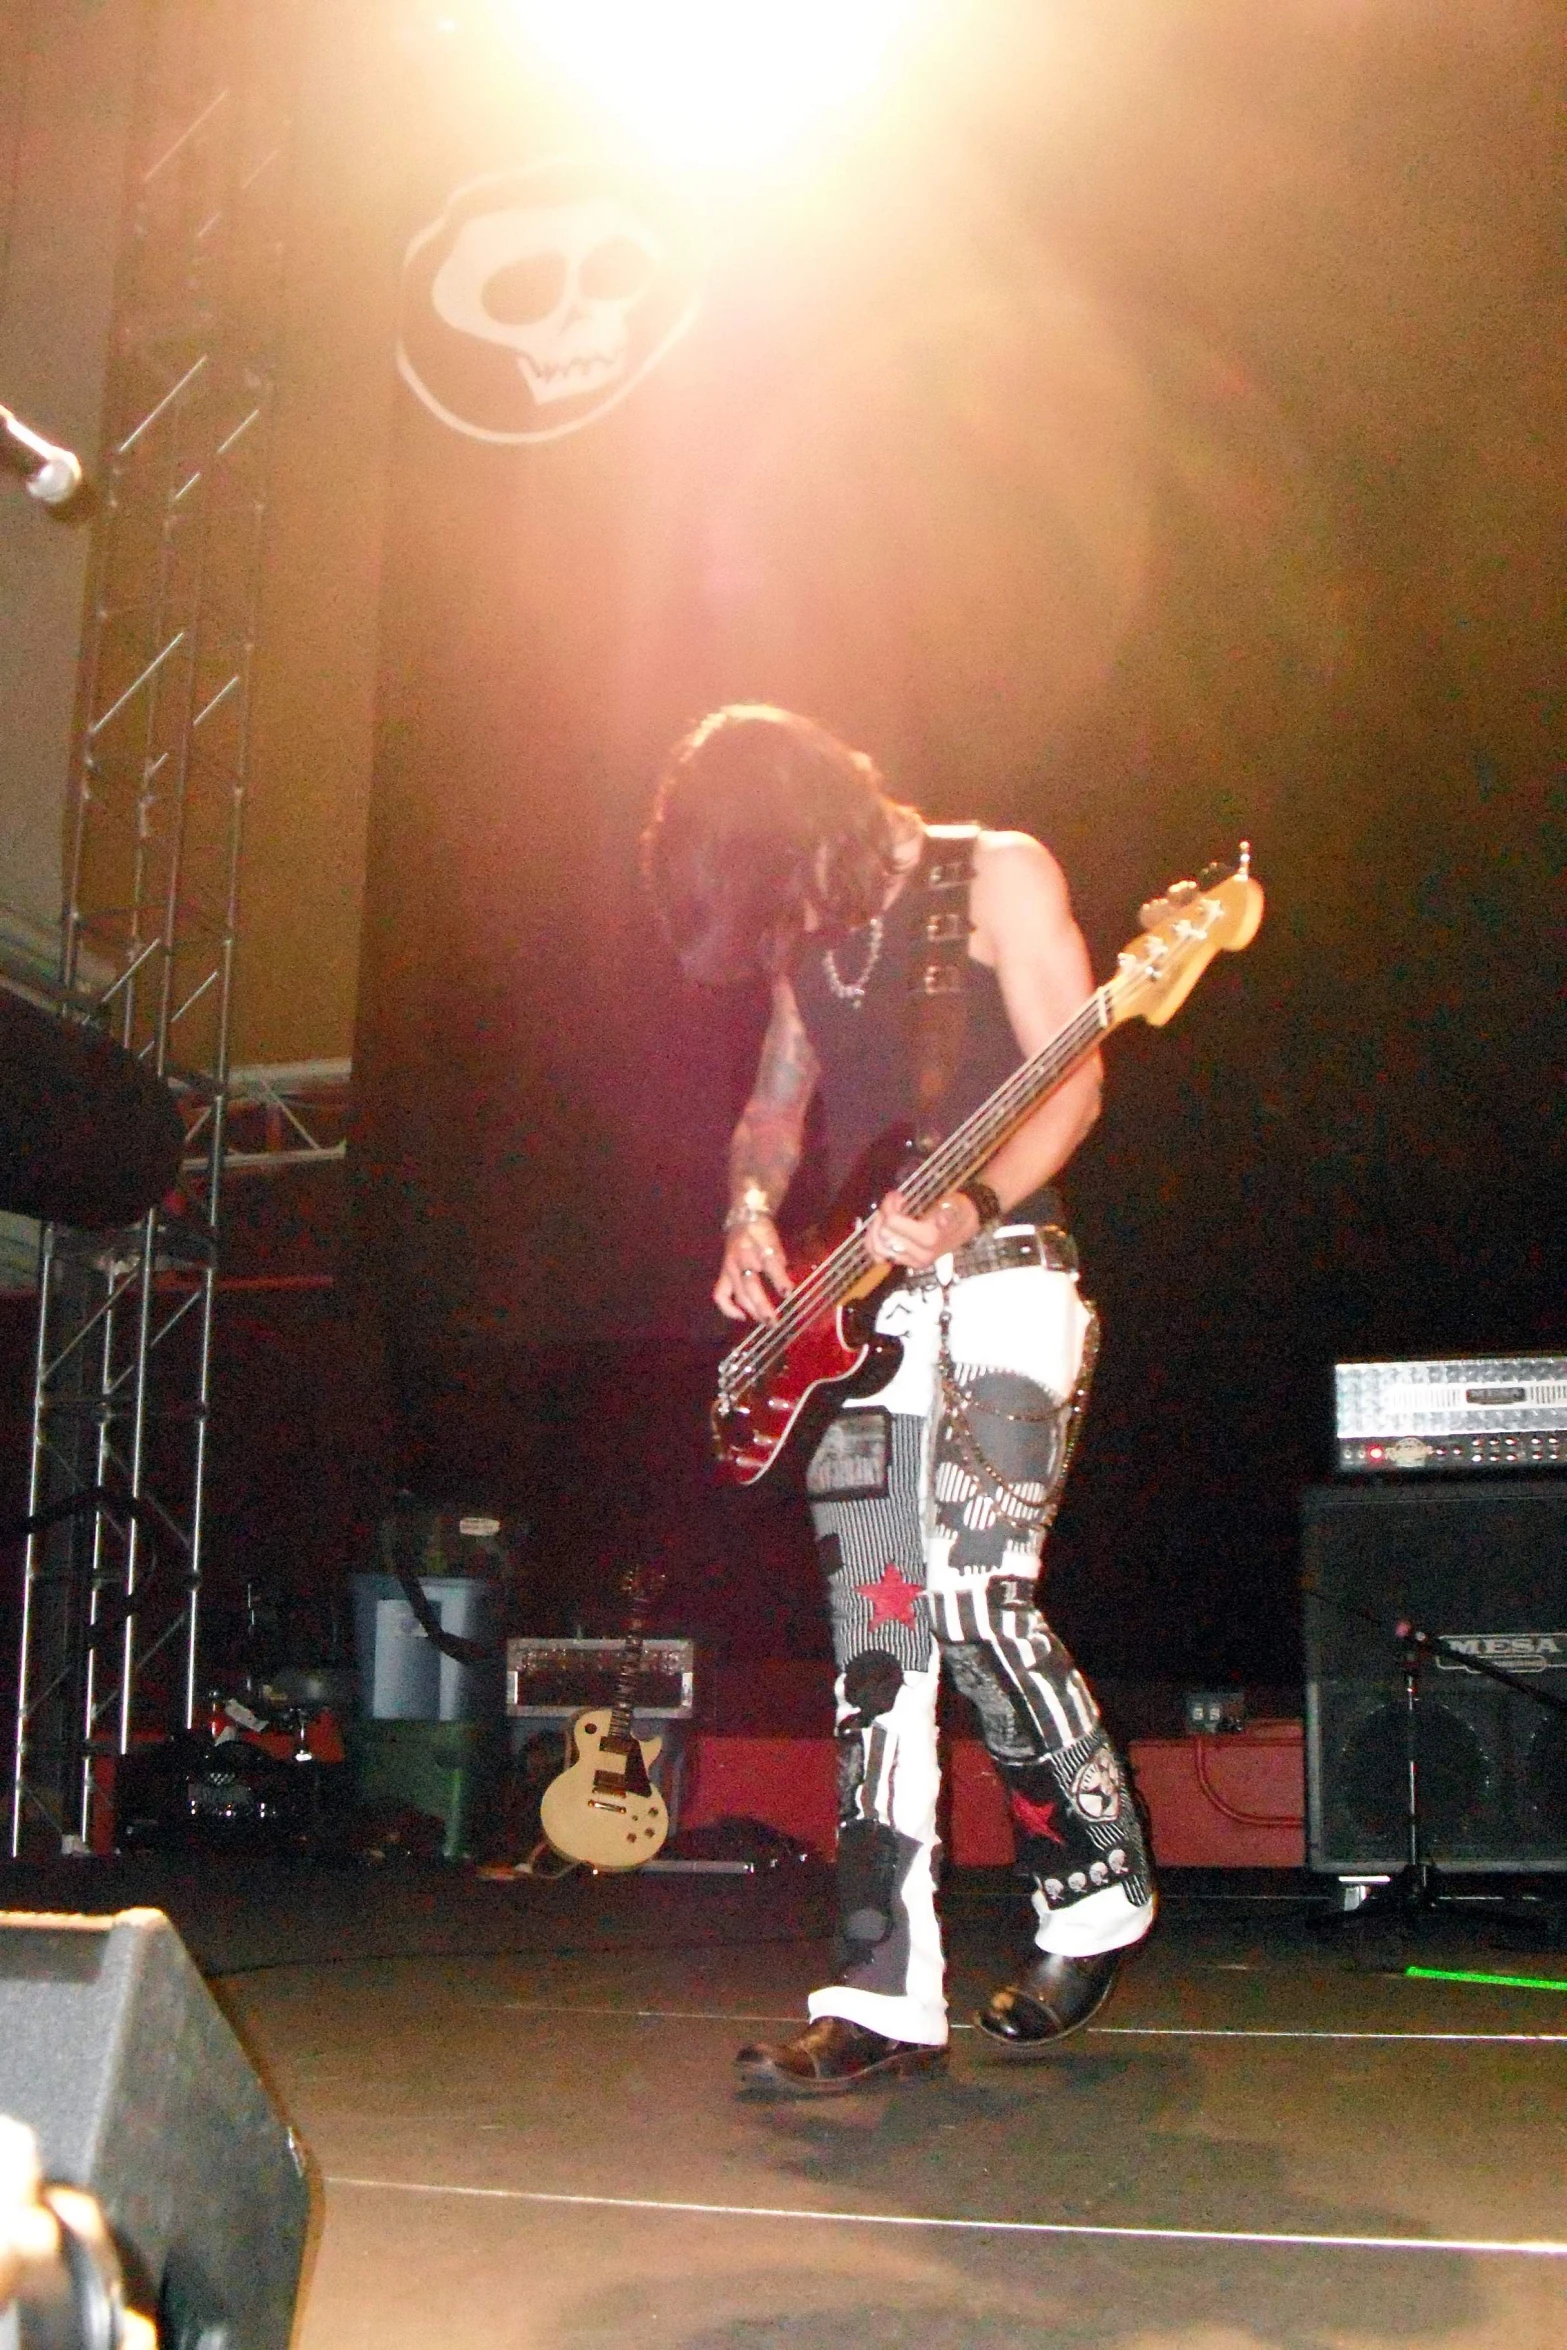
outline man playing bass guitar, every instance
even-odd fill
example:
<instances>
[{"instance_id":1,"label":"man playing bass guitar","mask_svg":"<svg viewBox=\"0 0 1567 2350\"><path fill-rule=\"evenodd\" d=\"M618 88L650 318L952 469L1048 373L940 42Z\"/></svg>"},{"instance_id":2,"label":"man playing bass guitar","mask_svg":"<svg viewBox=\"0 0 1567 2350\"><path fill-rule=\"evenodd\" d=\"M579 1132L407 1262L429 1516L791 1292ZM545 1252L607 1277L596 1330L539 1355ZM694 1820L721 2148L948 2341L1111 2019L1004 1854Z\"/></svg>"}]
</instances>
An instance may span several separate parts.
<instances>
[{"instance_id":1,"label":"man playing bass guitar","mask_svg":"<svg viewBox=\"0 0 1567 2350\"><path fill-rule=\"evenodd\" d=\"M810 1458L806 1481L830 1605L837 1670L839 1942L835 1980L809 1995L809 2022L792 2040L740 2050L742 2082L814 2095L941 2066L949 2033L936 1898L937 1688L943 1663L973 1708L1011 1806L1019 1860L1033 1884L1033 1948L976 2019L985 2045L1010 2058L1036 2058L1097 2011L1155 1913L1149 1863L1125 1774L1089 1689L1035 1604L1035 1582L1091 1370L1097 1324L1078 1291L1075 1253L1052 1182L1097 1118L1102 1070L1093 1052L997 1148L980 1173L916 1215L888 1175L855 1204L871 1259L898 1272L878 1293L875 1330L903 1348L894 1376L875 1394L846 1393ZM773 1003L755 1083L734 1135L717 1304L731 1320L770 1324L791 1283L776 1222L801 1154L808 1104L819 1094L834 1188L889 1128L927 1149L1037 1052L1092 989L1089 962L1059 865L1025 834L932 826L888 794L872 762L805 718L766 706L733 706L708 717L671 752L645 842L646 871L663 924L689 978L712 985L766 975Z\"/></svg>"}]
</instances>

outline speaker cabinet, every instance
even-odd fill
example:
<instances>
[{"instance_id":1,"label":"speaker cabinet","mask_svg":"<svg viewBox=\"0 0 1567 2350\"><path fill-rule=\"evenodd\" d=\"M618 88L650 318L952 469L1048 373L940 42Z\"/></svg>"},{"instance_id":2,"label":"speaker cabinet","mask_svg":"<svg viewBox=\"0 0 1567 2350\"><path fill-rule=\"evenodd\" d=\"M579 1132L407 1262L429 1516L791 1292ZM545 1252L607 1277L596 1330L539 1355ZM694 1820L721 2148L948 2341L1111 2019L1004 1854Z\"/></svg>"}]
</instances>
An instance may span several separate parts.
<instances>
[{"instance_id":1,"label":"speaker cabinet","mask_svg":"<svg viewBox=\"0 0 1567 2350\"><path fill-rule=\"evenodd\" d=\"M1477 1644L1478 1652L1540 1691L1567 1699L1567 1482L1495 1480L1420 1487L1321 1487L1303 1496L1307 1737L1308 1859L1314 1869L1341 1874L1396 1870L1408 1860L1404 1671L1398 1622ZM1567 1871L1567 1717L1442 1656L1427 1659L1420 1678L1419 1756L1425 1857L1447 1871Z\"/></svg>"},{"instance_id":2,"label":"speaker cabinet","mask_svg":"<svg viewBox=\"0 0 1567 2350\"><path fill-rule=\"evenodd\" d=\"M0 2111L28 2124L37 2136L46 2178L85 2189L98 2199L120 2254L129 2302L157 2318L160 2350L287 2350L304 2252L310 2197L302 2155L165 1916L154 1910L129 1910L111 1918L0 1913Z\"/></svg>"}]
</instances>

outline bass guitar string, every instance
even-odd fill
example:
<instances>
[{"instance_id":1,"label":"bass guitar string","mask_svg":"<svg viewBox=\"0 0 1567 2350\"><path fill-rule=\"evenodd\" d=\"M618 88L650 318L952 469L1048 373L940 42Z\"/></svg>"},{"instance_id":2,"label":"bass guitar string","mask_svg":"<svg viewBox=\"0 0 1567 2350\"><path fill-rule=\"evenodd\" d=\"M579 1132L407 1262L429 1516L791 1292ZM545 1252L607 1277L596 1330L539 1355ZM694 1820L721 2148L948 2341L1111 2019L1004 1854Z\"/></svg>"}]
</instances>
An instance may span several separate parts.
<instances>
[{"instance_id":1,"label":"bass guitar string","mask_svg":"<svg viewBox=\"0 0 1567 2350\"><path fill-rule=\"evenodd\" d=\"M955 1175L980 1163L1034 1104L1026 1095L1040 1097L1069 1072L1072 1063L1115 1025L1114 1000L1135 994L1142 987L1165 976L1151 961L1141 961L1134 970L1122 970L1096 990L1082 1010L1041 1054L1020 1069L918 1168L903 1188L916 1210L935 1203ZM1206 937L1211 920L1199 934Z\"/></svg>"},{"instance_id":2,"label":"bass guitar string","mask_svg":"<svg viewBox=\"0 0 1567 2350\"><path fill-rule=\"evenodd\" d=\"M916 1212L938 1199L958 1171L981 1163L1002 1137L1112 1024L1112 1000L1162 975L1146 962L1134 971L1123 970L1100 988L1052 1045L1021 1068L914 1172L904 1189ZM787 1298L776 1319L741 1342L720 1365L720 1385L729 1395L754 1388L787 1354L801 1327L842 1302L873 1262L863 1247L864 1222Z\"/></svg>"},{"instance_id":3,"label":"bass guitar string","mask_svg":"<svg viewBox=\"0 0 1567 2350\"><path fill-rule=\"evenodd\" d=\"M1020 1119L1044 1087L1057 1081L1109 1027L1109 986L1101 988L1057 1040L1039 1057L1023 1066L913 1174L905 1188L915 1211L940 1197L957 1168L981 1162L1005 1130ZM776 1318L741 1342L719 1368L731 1393L736 1381L724 1375L737 1370L749 1389L784 1359L801 1325L814 1320L822 1309L839 1304L874 1262L863 1247L864 1222L787 1297Z\"/></svg>"},{"instance_id":4,"label":"bass guitar string","mask_svg":"<svg viewBox=\"0 0 1567 2350\"><path fill-rule=\"evenodd\" d=\"M797 1336L824 1312L839 1305L875 1262L864 1245L863 1223L785 1299L776 1318L749 1335L720 1366L720 1383L728 1396L754 1387L785 1359ZM962 1166L981 1163L991 1147L989 1135L1003 1132L1032 1104L1026 1100L1015 1110L1011 1097L997 1096L992 1119L960 1131L905 1187L915 1213L946 1191L950 1174Z\"/></svg>"},{"instance_id":5,"label":"bass guitar string","mask_svg":"<svg viewBox=\"0 0 1567 2350\"><path fill-rule=\"evenodd\" d=\"M1059 1080L1110 1026L1110 983L1105 984L1044 1053L1024 1065L915 1171L904 1188L915 1213L941 1196L959 1167L982 1163L1004 1131L1017 1122L1047 1086ZM753 1387L785 1358L802 1325L812 1322L824 1308L839 1304L873 1263L863 1245L863 1221L786 1299L774 1321L749 1334L720 1365L720 1380L730 1393Z\"/></svg>"}]
</instances>

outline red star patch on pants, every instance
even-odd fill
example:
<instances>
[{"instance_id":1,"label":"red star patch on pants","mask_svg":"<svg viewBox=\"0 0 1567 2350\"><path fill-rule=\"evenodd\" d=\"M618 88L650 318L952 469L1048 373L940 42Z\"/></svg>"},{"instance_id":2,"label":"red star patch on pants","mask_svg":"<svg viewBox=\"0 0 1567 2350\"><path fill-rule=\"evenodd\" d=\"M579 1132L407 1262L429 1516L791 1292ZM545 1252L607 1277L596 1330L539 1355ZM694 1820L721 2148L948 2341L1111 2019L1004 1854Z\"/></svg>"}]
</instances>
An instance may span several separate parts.
<instances>
[{"instance_id":1,"label":"red star patch on pants","mask_svg":"<svg viewBox=\"0 0 1567 2350\"><path fill-rule=\"evenodd\" d=\"M920 1586L907 1581L896 1566L889 1561L877 1582L856 1585L855 1589L871 1601L872 1627L884 1622L900 1622L913 1627L915 1603L921 1595Z\"/></svg>"},{"instance_id":2,"label":"red star patch on pants","mask_svg":"<svg viewBox=\"0 0 1567 2350\"><path fill-rule=\"evenodd\" d=\"M1056 1803L1052 1801L1037 1802L1015 1791L1010 1798L1012 1812L1019 1825L1029 1834L1044 1838L1058 1845L1064 1845L1065 1839L1055 1826Z\"/></svg>"}]
</instances>

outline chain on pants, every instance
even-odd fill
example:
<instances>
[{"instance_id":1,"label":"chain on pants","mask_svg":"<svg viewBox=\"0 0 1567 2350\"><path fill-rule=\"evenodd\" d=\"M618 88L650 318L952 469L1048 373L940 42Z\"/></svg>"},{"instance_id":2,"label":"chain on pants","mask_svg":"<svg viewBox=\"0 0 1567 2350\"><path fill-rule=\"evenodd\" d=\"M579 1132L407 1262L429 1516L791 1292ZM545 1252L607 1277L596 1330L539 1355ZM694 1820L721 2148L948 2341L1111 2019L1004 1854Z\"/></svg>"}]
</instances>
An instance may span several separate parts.
<instances>
[{"instance_id":1,"label":"chain on pants","mask_svg":"<svg viewBox=\"0 0 1567 2350\"><path fill-rule=\"evenodd\" d=\"M888 1297L877 1326L904 1343L896 1377L869 1403L846 1406L823 1437L807 1473L813 1519L827 1581L837 1666L839 1932L835 1981L810 1995L811 2016L840 2015L898 2039L939 2045L947 2039L943 1953L935 1900L939 1774L935 1704L943 1661L972 1707L1010 1803L1020 1864L1033 1881L1038 1947L1084 1957L1134 1943L1148 1930L1154 1907L1147 1855L1124 1771L1088 1687L1033 1602L1033 1584L1091 1318L1071 1273L1025 1265Z\"/></svg>"}]
</instances>

